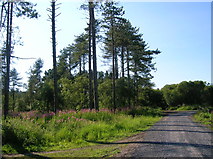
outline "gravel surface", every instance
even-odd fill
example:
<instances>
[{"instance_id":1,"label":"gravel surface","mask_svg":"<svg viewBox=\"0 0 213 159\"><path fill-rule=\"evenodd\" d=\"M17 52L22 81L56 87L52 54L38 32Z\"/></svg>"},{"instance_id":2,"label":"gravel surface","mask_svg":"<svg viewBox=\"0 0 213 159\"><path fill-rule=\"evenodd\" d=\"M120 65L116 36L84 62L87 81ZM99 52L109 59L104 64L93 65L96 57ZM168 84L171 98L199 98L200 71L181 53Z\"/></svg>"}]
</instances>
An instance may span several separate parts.
<instances>
[{"instance_id":1,"label":"gravel surface","mask_svg":"<svg viewBox=\"0 0 213 159\"><path fill-rule=\"evenodd\" d=\"M162 157L166 158L175 157L204 157L213 158L212 153L213 148L211 140L212 135L212 131L206 127L192 121L191 116L196 112L190 111L185 111L183 112L176 112L170 113L159 122L155 124L152 128L148 130L143 134L143 138L141 138L131 142L129 142L130 146L128 147L115 157Z\"/></svg>"}]
</instances>

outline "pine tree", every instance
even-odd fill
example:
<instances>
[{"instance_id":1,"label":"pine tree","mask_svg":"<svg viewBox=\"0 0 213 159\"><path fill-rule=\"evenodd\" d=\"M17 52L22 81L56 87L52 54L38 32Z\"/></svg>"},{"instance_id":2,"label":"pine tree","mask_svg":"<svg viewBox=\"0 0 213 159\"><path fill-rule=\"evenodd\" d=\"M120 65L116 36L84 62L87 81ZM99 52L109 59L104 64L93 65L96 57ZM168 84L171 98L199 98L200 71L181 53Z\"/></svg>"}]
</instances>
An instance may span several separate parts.
<instances>
[{"instance_id":1,"label":"pine tree","mask_svg":"<svg viewBox=\"0 0 213 159\"><path fill-rule=\"evenodd\" d=\"M4 91L5 91L4 95L5 99L4 104L4 116L6 119L7 113L8 115L9 99L9 82L10 66L11 50L12 30L13 8L13 2L8 2L7 11L7 28L6 45L6 72L5 87Z\"/></svg>"},{"instance_id":2,"label":"pine tree","mask_svg":"<svg viewBox=\"0 0 213 159\"><path fill-rule=\"evenodd\" d=\"M93 61L93 78L94 84L93 83L94 92L93 90L94 96L94 108L97 110L99 110L98 94L98 90L97 75L97 65L96 44L96 32L95 21L94 8L94 4L93 2L89 2L90 4L89 3L90 14L91 18L90 16L90 22L91 28L90 26L91 31L92 41L92 45Z\"/></svg>"},{"instance_id":3,"label":"pine tree","mask_svg":"<svg viewBox=\"0 0 213 159\"><path fill-rule=\"evenodd\" d=\"M124 14L123 7L116 7L117 3L116 3L113 1L109 2L105 2L101 7L103 19L102 23L102 27L107 30L105 40L105 49L107 53L107 56L104 57L112 57L112 100L113 98L112 104L115 111L116 108L116 86L115 81L118 77L118 58L115 39L115 34L116 28L115 30L116 25L120 19L121 19Z\"/></svg>"},{"instance_id":4,"label":"pine tree","mask_svg":"<svg viewBox=\"0 0 213 159\"><path fill-rule=\"evenodd\" d=\"M88 37L88 51L89 53L88 58L89 62L88 60L89 80L89 108L91 109L96 108L94 109L99 110L98 101L98 93L97 70L97 66L96 47L96 39L100 38L100 37L97 33L99 30L99 20L95 19L95 17L94 10L99 7L99 2L94 2L93 0L89 0L88 3L89 4L85 4L81 5L81 8L88 11L89 19L88 27L84 29L87 31ZM93 70L92 68L93 65Z\"/></svg>"},{"instance_id":5,"label":"pine tree","mask_svg":"<svg viewBox=\"0 0 213 159\"><path fill-rule=\"evenodd\" d=\"M39 58L34 64L29 73L30 77L29 75L28 86L28 90L27 92L29 96L29 105L31 110L33 109L37 109L38 105L39 97L39 90L41 86L42 82L42 78L41 76L42 70L41 70L43 66L43 61Z\"/></svg>"},{"instance_id":6,"label":"pine tree","mask_svg":"<svg viewBox=\"0 0 213 159\"><path fill-rule=\"evenodd\" d=\"M92 15L91 11L92 13L91 7L92 9L92 4L93 3L89 2L89 18L88 37L89 43L88 41L89 49L89 56L88 54L89 58L88 56L89 62L88 60L89 64L88 68L89 70L89 107L91 111L94 107L93 102L93 89L92 82L93 78L92 73L92 47L91 49L92 45L92 33L91 35L92 31Z\"/></svg>"},{"instance_id":7,"label":"pine tree","mask_svg":"<svg viewBox=\"0 0 213 159\"><path fill-rule=\"evenodd\" d=\"M35 6L32 3L28 2L17 2L9 1L7 2L3 2L2 4L0 22L0 31L2 30L2 26L6 26L6 68L5 80L4 87L4 99L5 97L4 104L4 117L5 119L8 113L9 101L9 82L10 66L11 60L12 42L12 38L13 30L12 26L13 22L13 14L14 12L17 17L24 16L31 18L38 18L38 14L36 10L32 8ZM5 22L7 24L2 24Z\"/></svg>"},{"instance_id":8,"label":"pine tree","mask_svg":"<svg viewBox=\"0 0 213 159\"><path fill-rule=\"evenodd\" d=\"M56 23L56 17L61 14L56 15L56 10L59 8L56 8L56 0L52 0L51 3L51 9L47 9L47 11L51 12L51 15L49 17L51 21L51 25L52 31L51 29L52 35L52 45L53 61L53 69L54 91L54 112L56 113L58 106L58 86L57 82L58 84L57 70L56 53L56 26L55 21Z\"/></svg>"},{"instance_id":9,"label":"pine tree","mask_svg":"<svg viewBox=\"0 0 213 159\"><path fill-rule=\"evenodd\" d=\"M18 89L18 88L22 86L20 80L23 79L19 77L19 74L15 68L14 68L10 71L10 75L11 89L13 102L12 100L12 109L14 112L15 108L15 93Z\"/></svg>"}]
</instances>

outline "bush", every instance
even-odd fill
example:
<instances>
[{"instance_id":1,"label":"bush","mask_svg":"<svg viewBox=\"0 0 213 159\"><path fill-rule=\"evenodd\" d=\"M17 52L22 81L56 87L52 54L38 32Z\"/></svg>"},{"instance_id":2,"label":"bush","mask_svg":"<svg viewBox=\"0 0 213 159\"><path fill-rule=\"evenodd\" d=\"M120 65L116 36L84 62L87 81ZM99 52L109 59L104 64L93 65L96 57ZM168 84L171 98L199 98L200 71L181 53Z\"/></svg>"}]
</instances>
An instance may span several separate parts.
<instances>
[{"instance_id":1,"label":"bush","mask_svg":"<svg viewBox=\"0 0 213 159\"><path fill-rule=\"evenodd\" d=\"M207 125L211 125L212 123L212 113L207 112L203 111L201 111L197 112L194 116L195 120L202 123Z\"/></svg>"},{"instance_id":2,"label":"bush","mask_svg":"<svg viewBox=\"0 0 213 159\"><path fill-rule=\"evenodd\" d=\"M17 145L23 147L23 150L20 151L38 151L43 149L38 147L41 147L46 146L48 139L46 134L48 134L48 132L39 125L27 120L21 120L16 118L14 119L8 119L8 120L3 122L2 128L3 132L2 136L3 138L3 145L6 144L10 144Z\"/></svg>"}]
</instances>

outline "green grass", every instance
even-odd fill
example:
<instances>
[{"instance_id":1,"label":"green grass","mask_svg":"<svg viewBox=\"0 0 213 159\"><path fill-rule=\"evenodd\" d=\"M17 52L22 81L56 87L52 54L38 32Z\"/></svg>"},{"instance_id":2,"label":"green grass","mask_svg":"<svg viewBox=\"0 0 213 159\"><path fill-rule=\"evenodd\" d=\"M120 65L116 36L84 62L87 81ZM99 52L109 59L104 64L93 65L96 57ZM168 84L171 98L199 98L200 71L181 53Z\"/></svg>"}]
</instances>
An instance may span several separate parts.
<instances>
[{"instance_id":1,"label":"green grass","mask_svg":"<svg viewBox=\"0 0 213 159\"><path fill-rule=\"evenodd\" d=\"M84 148L80 150L73 150L60 152L56 152L52 153L44 154L39 153L39 155L41 155L45 157L111 157L111 156L120 152L120 147L118 146L106 146L108 147L104 146L106 147L92 147Z\"/></svg>"},{"instance_id":2,"label":"green grass","mask_svg":"<svg viewBox=\"0 0 213 159\"><path fill-rule=\"evenodd\" d=\"M192 110L196 110L196 108L192 106L181 106L175 110L179 111L183 111Z\"/></svg>"},{"instance_id":3,"label":"green grass","mask_svg":"<svg viewBox=\"0 0 213 159\"><path fill-rule=\"evenodd\" d=\"M94 111L84 110L78 112L72 111L68 111L60 112L56 115L48 114L39 114L38 112L34 112L22 113L15 117L8 118L8 119L3 121L2 130L3 141L3 145L2 150L4 154L13 154L33 152L49 151L60 150L65 150L75 148L88 146L95 145L97 141L109 142L118 140L131 135L147 129L156 122L161 119L160 111L155 111L148 108L139 108L134 111L134 115L132 115L131 110L126 111L122 113L118 112L114 114L108 110L101 110L98 112ZM148 111L147 115L143 115ZM155 112L153 114L150 112ZM105 150L103 148L103 153ZM92 150L90 151L92 155Z\"/></svg>"},{"instance_id":4,"label":"green grass","mask_svg":"<svg viewBox=\"0 0 213 159\"><path fill-rule=\"evenodd\" d=\"M176 107L172 106L168 107L168 110L172 110L181 111L194 110L198 110L199 108L199 106L195 105L183 105L181 106L174 106Z\"/></svg>"},{"instance_id":5,"label":"green grass","mask_svg":"<svg viewBox=\"0 0 213 159\"><path fill-rule=\"evenodd\" d=\"M108 157L113 157L113 156L121 151L121 148L125 145L105 145L99 146L100 145L96 146L91 146L78 149L73 149L61 151L43 152L38 153L38 152L29 153L23 154L16 154L9 157L18 158L34 158L57 157L61 158L62 157L93 157L91 158L99 157L103 158ZM5 155L3 156L8 157L10 156L5 156Z\"/></svg>"},{"instance_id":6,"label":"green grass","mask_svg":"<svg viewBox=\"0 0 213 159\"><path fill-rule=\"evenodd\" d=\"M210 129L213 129L212 124L212 113L211 113L204 111L198 111L194 116L195 121L199 122L208 126L212 128Z\"/></svg>"}]
</instances>

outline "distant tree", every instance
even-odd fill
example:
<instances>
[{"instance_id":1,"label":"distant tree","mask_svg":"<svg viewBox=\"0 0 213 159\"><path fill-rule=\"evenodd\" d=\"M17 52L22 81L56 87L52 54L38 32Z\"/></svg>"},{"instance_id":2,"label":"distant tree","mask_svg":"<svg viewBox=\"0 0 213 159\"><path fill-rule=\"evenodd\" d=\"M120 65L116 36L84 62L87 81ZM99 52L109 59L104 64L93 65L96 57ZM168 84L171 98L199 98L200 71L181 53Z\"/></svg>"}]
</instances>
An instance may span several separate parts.
<instances>
[{"instance_id":1,"label":"distant tree","mask_svg":"<svg viewBox=\"0 0 213 159\"><path fill-rule=\"evenodd\" d=\"M61 93L64 103L64 109L74 109L79 110L83 108L88 108L88 82L89 82L87 77L83 74L84 75L78 75L74 80L70 80L66 78L63 78L59 80L59 82L61 86Z\"/></svg>"},{"instance_id":2,"label":"distant tree","mask_svg":"<svg viewBox=\"0 0 213 159\"><path fill-rule=\"evenodd\" d=\"M202 100L205 105L210 106L210 107L212 111L213 103L213 99L212 101L213 97L213 85L207 85L204 89L204 91L202 95Z\"/></svg>"},{"instance_id":3,"label":"distant tree","mask_svg":"<svg viewBox=\"0 0 213 159\"><path fill-rule=\"evenodd\" d=\"M112 84L111 79L108 78L106 79L101 83L100 83L98 87L99 95L99 102L100 108L108 108L112 110L114 109L113 104L112 100L113 101L112 97L111 93L112 95L111 82Z\"/></svg>"},{"instance_id":4,"label":"distant tree","mask_svg":"<svg viewBox=\"0 0 213 159\"><path fill-rule=\"evenodd\" d=\"M166 103L170 106L192 105L203 105L208 103L204 102L204 101L208 101L210 93L210 92L207 91L208 86L206 86L206 83L202 81L182 81L181 83L177 84L167 85L165 86L161 89L163 93Z\"/></svg>"},{"instance_id":5,"label":"distant tree","mask_svg":"<svg viewBox=\"0 0 213 159\"><path fill-rule=\"evenodd\" d=\"M166 109L167 107L167 105L164 99L163 94L160 90L150 89L152 88L146 87L144 88L142 88L138 91L140 91L139 95L139 99L140 105L144 106L148 106L156 108L157 107L161 107L162 109Z\"/></svg>"},{"instance_id":6,"label":"distant tree","mask_svg":"<svg viewBox=\"0 0 213 159\"><path fill-rule=\"evenodd\" d=\"M59 52L61 53L58 57L57 67L58 79L66 77L67 78L71 78L72 74L71 76L71 72L69 68L68 57L69 59L69 50L66 48L63 49Z\"/></svg>"},{"instance_id":7,"label":"distant tree","mask_svg":"<svg viewBox=\"0 0 213 159\"><path fill-rule=\"evenodd\" d=\"M52 107L50 107L54 104L53 101L54 91L54 87L53 80L51 79L47 79L49 80L45 80L44 83L42 83L40 88L39 89L41 93L40 94L40 98L42 102L43 100L42 107L41 109L44 111L54 111Z\"/></svg>"},{"instance_id":8,"label":"distant tree","mask_svg":"<svg viewBox=\"0 0 213 159\"><path fill-rule=\"evenodd\" d=\"M59 59L57 64L58 74L58 78L65 78L63 77L72 78L74 75L75 69L79 66L79 62L80 58L78 54L77 55L77 50L80 51L78 47L77 48L76 43L72 43L74 44L69 45L61 50L60 53L62 53L58 56L58 60ZM82 47L82 49L86 49L84 48ZM83 43L85 43L84 41ZM85 50L84 51L85 53Z\"/></svg>"},{"instance_id":9,"label":"distant tree","mask_svg":"<svg viewBox=\"0 0 213 159\"><path fill-rule=\"evenodd\" d=\"M88 48L88 35L84 34L80 34L82 35L76 36L76 37L74 45L73 53L74 59L79 66L79 72L80 74L85 73L86 69L85 68L86 62L87 64Z\"/></svg>"},{"instance_id":10,"label":"distant tree","mask_svg":"<svg viewBox=\"0 0 213 159\"><path fill-rule=\"evenodd\" d=\"M179 104L181 105L185 104L188 105L193 105L197 104L198 105L202 103L202 98L201 100L203 92L203 91L205 87L205 83L202 81L195 81L191 82L193 81L186 82L188 81L184 81L180 83L179 83L176 89L177 89L178 94L180 95L180 99Z\"/></svg>"},{"instance_id":11,"label":"distant tree","mask_svg":"<svg viewBox=\"0 0 213 159\"><path fill-rule=\"evenodd\" d=\"M40 89L42 82L42 78L41 76L42 70L41 70L43 66L43 61L39 58L35 63L31 69L29 74L30 76L29 75L28 86L28 92L27 92L29 97L29 101L30 109L38 109L40 102L39 97L40 99Z\"/></svg>"},{"instance_id":12,"label":"distant tree","mask_svg":"<svg viewBox=\"0 0 213 159\"><path fill-rule=\"evenodd\" d=\"M12 99L13 100L12 103L12 109L14 112L15 108L15 101L16 103L15 96L15 92L18 92L20 87L22 86L22 83L19 81L23 78L19 77L19 74L15 68L13 68L10 73L10 81L11 85Z\"/></svg>"},{"instance_id":13,"label":"distant tree","mask_svg":"<svg viewBox=\"0 0 213 159\"><path fill-rule=\"evenodd\" d=\"M179 98L180 98L176 90L177 84L174 84L170 85L165 85L161 90L163 93L164 98L167 104L167 105L172 106L177 106L179 103Z\"/></svg>"}]
</instances>

